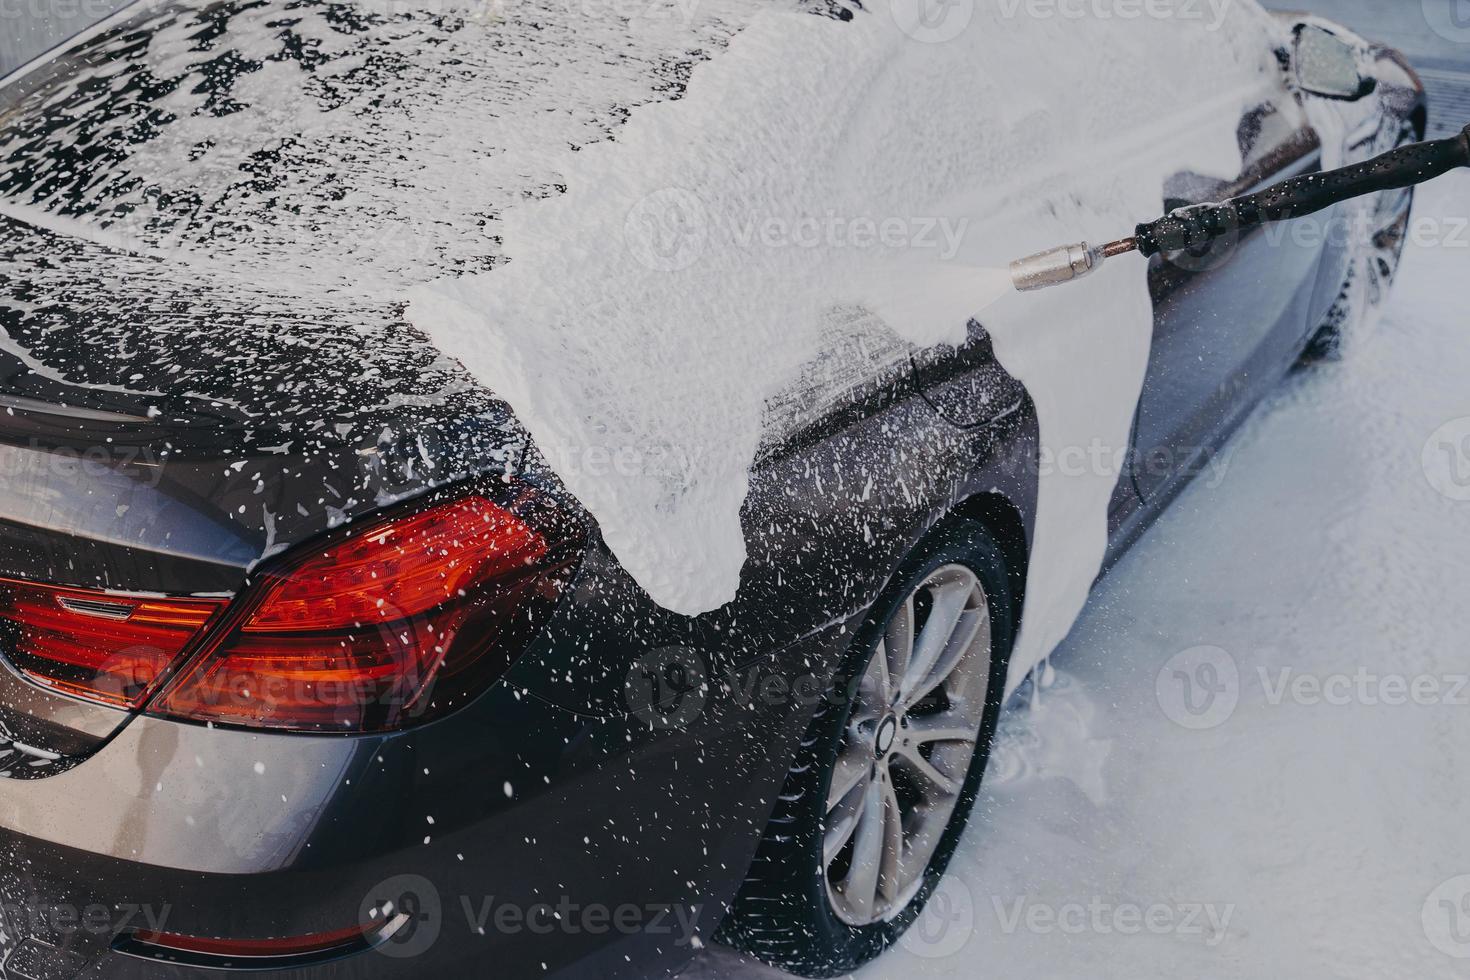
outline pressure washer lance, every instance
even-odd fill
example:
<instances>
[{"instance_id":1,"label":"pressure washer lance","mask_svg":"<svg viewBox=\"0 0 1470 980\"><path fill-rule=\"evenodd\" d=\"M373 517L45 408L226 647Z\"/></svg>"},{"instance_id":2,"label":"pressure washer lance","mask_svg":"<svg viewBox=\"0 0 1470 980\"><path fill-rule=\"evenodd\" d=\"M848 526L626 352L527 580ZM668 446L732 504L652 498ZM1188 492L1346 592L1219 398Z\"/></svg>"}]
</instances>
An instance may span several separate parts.
<instances>
[{"instance_id":1,"label":"pressure washer lance","mask_svg":"<svg viewBox=\"0 0 1470 980\"><path fill-rule=\"evenodd\" d=\"M1031 291L1079 279L1093 273L1106 259L1136 250L1146 256L1189 249L1266 224L1310 215L1341 202L1377 192L1411 187L1461 167L1470 167L1470 125L1457 137L1406 145L1368 161L1336 170L1292 177L1264 190L1225 201L1182 207L1155 221L1137 226L1133 236L1095 248L1083 242L1049 250L1013 262L1009 269L1016 290Z\"/></svg>"}]
</instances>

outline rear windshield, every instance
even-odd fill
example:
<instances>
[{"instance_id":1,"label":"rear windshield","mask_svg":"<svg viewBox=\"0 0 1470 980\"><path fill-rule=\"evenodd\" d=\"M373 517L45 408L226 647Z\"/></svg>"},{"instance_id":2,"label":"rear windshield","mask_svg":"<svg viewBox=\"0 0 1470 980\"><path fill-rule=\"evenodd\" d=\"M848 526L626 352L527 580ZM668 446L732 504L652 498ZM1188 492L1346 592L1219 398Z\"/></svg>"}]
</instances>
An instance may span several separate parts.
<instances>
[{"instance_id":1,"label":"rear windshield","mask_svg":"<svg viewBox=\"0 0 1470 980\"><path fill-rule=\"evenodd\" d=\"M413 4L258 1L195 6L145 6L134 20L64 56L51 68L0 94L0 148L10 164L0 176L0 195L7 205L86 220L87 231L143 251L193 253L296 279L308 273L325 284L403 286L442 275L491 268L499 259L494 216L511 201L558 192L559 176L541 163L552 151L607 138L633 105L674 95L702 53L681 25L632 31L610 6L441 0ZM721 45L729 32L714 20L693 35Z\"/></svg>"}]
</instances>

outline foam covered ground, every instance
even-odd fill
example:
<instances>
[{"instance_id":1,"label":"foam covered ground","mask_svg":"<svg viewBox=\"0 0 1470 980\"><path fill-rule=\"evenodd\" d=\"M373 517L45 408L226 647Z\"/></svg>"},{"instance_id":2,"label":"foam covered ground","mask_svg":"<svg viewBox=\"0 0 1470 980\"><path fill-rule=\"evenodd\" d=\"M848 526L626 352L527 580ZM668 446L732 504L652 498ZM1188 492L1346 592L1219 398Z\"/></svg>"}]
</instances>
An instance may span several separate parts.
<instances>
[{"instance_id":1,"label":"foam covered ground","mask_svg":"<svg viewBox=\"0 0 1470 980\"><path fill-rule=\"evenodd\" d=\"M903 945L859 975L865 980L977 980L994 977L1334 977L1356 980L1462 978L1470 955L1470 843L1463 826L1470 804L1470 695L1463 626L1470 551L1470 320L1459 288L1470 252L1470 175L1454 175L1420 192L1420 244L1413 243L1383 321L1351 338L1342 361L1293 375L1230 443L1224 481L1189 488L1097 588L1074 631L1053 658L1058 680L1033 709L1023 694L1008 705L987 785L937 906ZM690 980L780 976L717 952L686 974ZM1176 674L1217 689L1213 701ZM1138 918L1156 906L1154 928Z\"/></svg>"}]
</instances>

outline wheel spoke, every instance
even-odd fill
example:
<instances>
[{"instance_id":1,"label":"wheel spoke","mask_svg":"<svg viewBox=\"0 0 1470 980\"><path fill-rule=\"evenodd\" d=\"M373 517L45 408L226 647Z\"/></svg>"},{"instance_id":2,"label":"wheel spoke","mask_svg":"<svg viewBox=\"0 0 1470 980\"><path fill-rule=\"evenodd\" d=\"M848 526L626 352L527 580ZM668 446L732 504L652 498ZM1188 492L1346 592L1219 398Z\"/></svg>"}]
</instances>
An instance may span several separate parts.
<instances>
[{"instance_id":1,"label":"wheel spoke","mask_svg":"<svg viewBox=\"0 0 1470 980\"><path fill-rule=\"evenodd\" d=\"M866 786L854 836L854 846L850 871L841 889L856 914L867 920L873 916L878 896L879 880L883 871L885 842L885 792L882 779L874 779Z\"/></svg>"},{"instance_id":2,"label":"wheel spoke","mask_svg":"<svg viewBox=\"0 0 1470 980\"><path fill-rule=\"evenodd\" d=\"M914 637L914 603L912 593L895 613L885 630L884 646L887 654L887 669L893 686L897 686L907 674L913 653Z\"/></svg>"},{"instance_id":3,"label":"wheel spoke","mask_svg":"<svg viewBox=\"0 0 1470 980\"><path fill-rule=\"evenodd\" d=\"M978 723L973 727L954 717L952 712L927 718L909 717L906 733L909 743L917 747L928 743L947 742L976 743Z\"/></svg>"},{"instance_id":4,"label":"wheel spoke","mask_svg":"<svg viewBox=\"0 0 1470 980\"><path fill-rule=\"evenodd\" d=\"M823 842L823 867L830 865L853 835L862 816L869 774L865 771L860 777L839 800L836 806L829 808Z\"/></svg>"},{"instance_id":5,"label":"wheel spoke","mask_svg":"<svg viewBox=\"0 0 1470 980\"><path fill-rule=\"evenodd\" d=\"M983 627L985 628L985 643L989 646L989 610L987 605L963 611L939 659L923 679L915 682L902 699L902 707L908 709L921 701L953 675L960 664L964 662ZM957 696L973 696L974 692L956 691ZM981 683L988 679L981 676Z\"/></svg>"},{"instance_id":6,"label":"wheel spoke","mask_svg":"<svg viewBox=\"0 0 1470 980\"><path fill-rule=\"evenodd\" d=\"M891 778L879 780L883 795L883 863L878 883L879 892L886 906L885 911L892 911L893 904L900 892L903 860L903 835L902 812Z\"/></svg>"},{"instance_id":7,"label":"wheel spoke","mask_svg":"<svg viewBox=\"0 0 1470 980\"><path fill-rule=\"evenodd\" d=\"M927 678L946 650L973 591L973 579L967 576L961 579L937 585L932 590L932 604L929 614L914 646L913 654L899 684L900 698L904 703L909 703L909 696L913 689Z\"/></svg>"},{"instance_id":8,"label":"wheel spoke","mask_svg":"<svg viewBox=\"0 0 1470 980\"><path fill-rule=\"evenodd\" d=\"M871 775L872 760L866 749L849 743L845 746L836 763L830 783L826 809L829 813Z\"/></svg>"},{"instance_id":9,"label":"wheel spoke","mask_svg":"<svg viewBox=\"0 0 1470 980\"><path fill-rule=\"evenodd\" d=\"M944 774L920 753L915 746L901 746L896 753L896 758L904 765L908 767L932 784L946 797L955 795L960 790L960 781Z\"/></svg>"},{"instance_id":10,"label":"wheel spoke","mask_svg":"<svg viewBox=\"0 0 1470 980\"><path fill-rule=\"evenodd\" d=\"M857 708L854 713L854 718L864 720L880 716L892 703L895 695L893 675L890 673L886 639L882 639L868 665L857 693Z\"/></svg>"}]
</instances>

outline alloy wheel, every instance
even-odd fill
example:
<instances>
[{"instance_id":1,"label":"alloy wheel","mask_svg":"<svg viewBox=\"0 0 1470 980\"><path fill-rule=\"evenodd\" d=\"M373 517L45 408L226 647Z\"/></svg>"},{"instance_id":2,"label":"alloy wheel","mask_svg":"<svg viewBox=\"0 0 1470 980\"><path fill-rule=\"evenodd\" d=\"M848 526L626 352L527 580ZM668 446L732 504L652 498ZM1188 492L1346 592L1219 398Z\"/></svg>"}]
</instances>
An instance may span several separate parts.
<instances>
[{"instance_id":1,"label":"alloy wheel","mask_svg":"<svg viewBox=\"0 0 1470 980\"><path fill-rule=\"evenodd\" d=\"M842 921L858 928L898 916L924 884L926 870L953 815L974 757L986 706L992 643L989 600L976 574L961 564L949 564L934 570L913 589L889 619L859 685L831 779L826 802L822 860L831 908Z\"/></svg>"}]
</instances>

